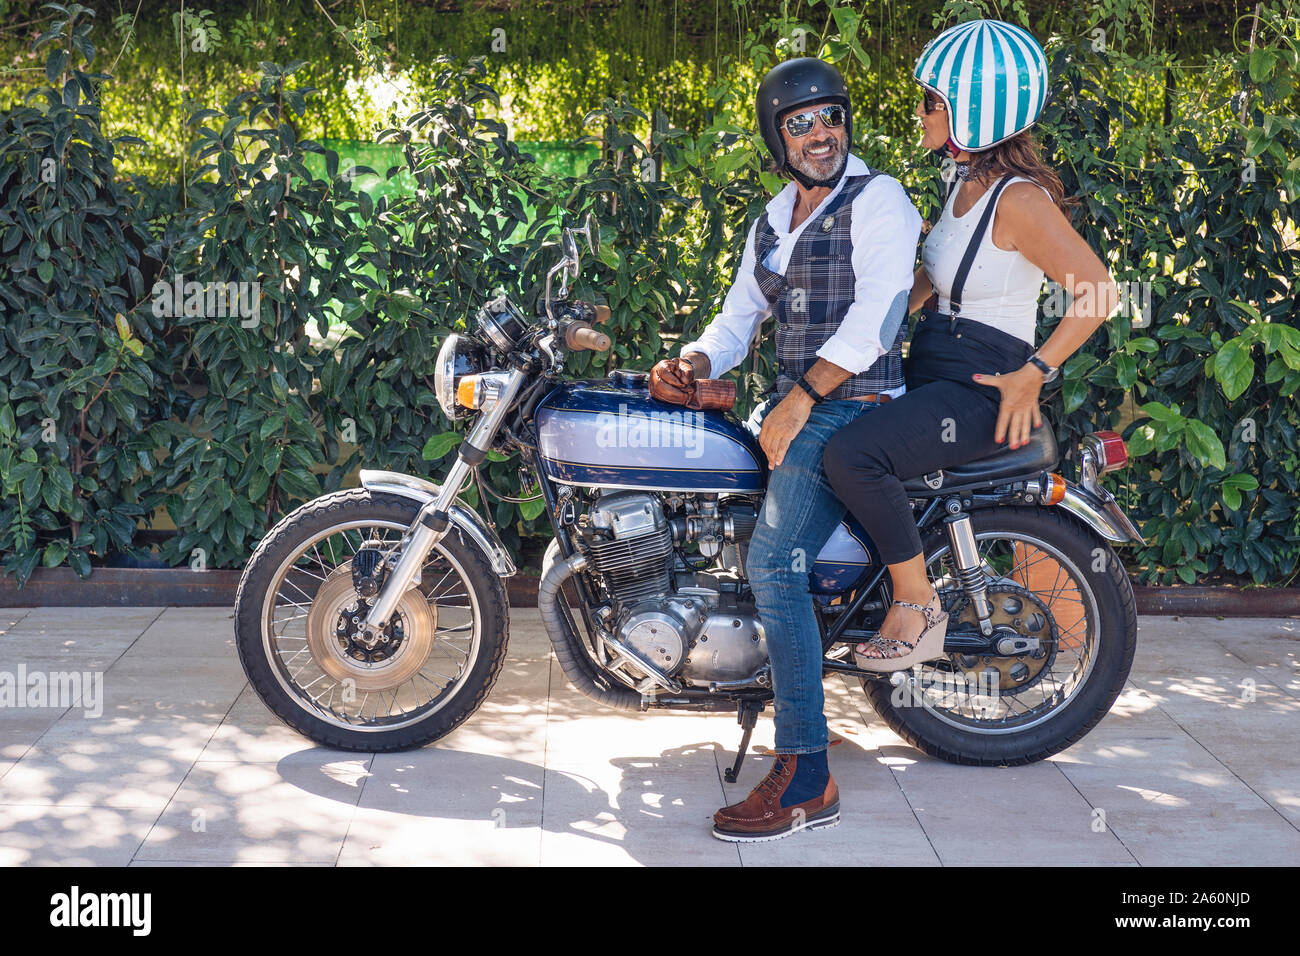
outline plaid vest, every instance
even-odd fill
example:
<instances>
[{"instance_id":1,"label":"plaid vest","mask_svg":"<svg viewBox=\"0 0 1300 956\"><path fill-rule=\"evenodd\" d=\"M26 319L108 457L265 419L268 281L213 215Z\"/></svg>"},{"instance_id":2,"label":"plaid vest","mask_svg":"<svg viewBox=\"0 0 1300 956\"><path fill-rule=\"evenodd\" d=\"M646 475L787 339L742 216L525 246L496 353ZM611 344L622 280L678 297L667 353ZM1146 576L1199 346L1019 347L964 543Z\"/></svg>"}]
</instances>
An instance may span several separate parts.
<instances>
[{"instance_id":1,"label":"plaid vest","mask_svg":"<svg viewBox=\"0 0 1300 956\"><path fill-rule=\"evenodd\" d=\"M871 170L867 175L847 177L839 194L819 208L796 242L784 276L767 268L763 262L777 241L765 211L757 224L755 243L755 276L777 319L776 349L778 362L777 395L783 399L797 381L817 360L816 351L836 332L855 297L855 275L852 260L851 218L853 201L879 171ZM849 378L826 398L847 399L896 388L904 384L901 349L907 329L906 321L899 324L891 349L866 370Z\"/></svg>"}]
</instances>

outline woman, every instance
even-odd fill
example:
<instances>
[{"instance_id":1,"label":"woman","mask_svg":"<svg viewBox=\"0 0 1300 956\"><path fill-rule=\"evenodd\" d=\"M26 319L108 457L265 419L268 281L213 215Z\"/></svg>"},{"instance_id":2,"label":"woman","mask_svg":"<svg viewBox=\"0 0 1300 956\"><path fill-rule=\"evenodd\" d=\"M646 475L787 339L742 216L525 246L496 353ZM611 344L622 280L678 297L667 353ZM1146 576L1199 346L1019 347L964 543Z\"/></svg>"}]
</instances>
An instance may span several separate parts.
<instances>
[{"instance_id":1,"label":"woman","mask_svg":"<svg viewBox=\"0 0 1300 956\"><path fill-rule=\"evenodd\" d=\"M893 601L877 636L855 648L858 665L872 671L894 671L942 656L948 618L927 578L919 534L901 481L1027 444L1032 429L1042 425L1038 404L1041 387L1111 314L1118 294L1106 268L1069 222L1060 178L1039 159L1037 144L1029 132L1045 102L1048 66L1039 44L1024 29L995 20L976 20L946 30L924 48L913 73L925 94L917 109L927 149L944 150L956 163L957 180L940 218L926 238L909 301L909 314L938 294L938 311L926 310L912 338L906 372L907 394L842 428L825 447L824 469L838 496L869 532L891 574ZM1073 293L1075 300L1047 341L1034 352L1037 305L1044 274Z\"/></svg>"}]
</instances>

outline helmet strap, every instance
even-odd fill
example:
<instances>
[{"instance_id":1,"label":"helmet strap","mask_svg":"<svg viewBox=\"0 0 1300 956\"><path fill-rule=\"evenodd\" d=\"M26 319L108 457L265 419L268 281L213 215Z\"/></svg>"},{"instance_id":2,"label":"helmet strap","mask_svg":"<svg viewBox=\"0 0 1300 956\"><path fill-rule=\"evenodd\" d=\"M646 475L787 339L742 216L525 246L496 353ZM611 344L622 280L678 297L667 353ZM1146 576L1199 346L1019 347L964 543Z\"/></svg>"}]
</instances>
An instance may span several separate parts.
<instances>
[{"instance_id":1,"label":"helmet strap","mask_svg":"<svg viewBox=\"0 0 1300 956\"><path fill-rule=\"evenodd\" d=\"M956 144L954 140L950 137L943 148L944 152L955 161L955 170L957 179L964 181L969 178L970 170L970 161L956 161L956 156L961 152L961 148Z\"/></svg>"}]
</instances>

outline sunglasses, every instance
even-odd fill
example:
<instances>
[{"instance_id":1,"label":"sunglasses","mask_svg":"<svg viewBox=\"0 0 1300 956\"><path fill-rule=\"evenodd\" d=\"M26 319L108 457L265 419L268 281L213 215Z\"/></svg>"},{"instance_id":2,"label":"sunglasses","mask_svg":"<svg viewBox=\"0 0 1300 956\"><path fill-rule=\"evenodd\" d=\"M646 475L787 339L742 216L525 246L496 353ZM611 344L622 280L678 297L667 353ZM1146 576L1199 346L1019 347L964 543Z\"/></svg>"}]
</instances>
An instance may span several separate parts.
<instances>
[{"instance_id":1,"label":"sunglasses","mask_svg":"<svg viewBox=\"0 0 1300 956\"><path fill-rule=\"evenodd\" d=\"M924 92L923 105L924 111L928 114L932 112L937 108L945 108L941 100L934 94L928 90Z\"/></svg>"},{"instance_id":2,"label":"sunglasses","mask_svg":"<svg viewBox=\"0 0 1300 956\"><path fill-rule=\"evenodd\" d=\"M819 115L824 126L828 128L835 128L844 125L846 117L846 111L843 106L834 105L824 107L819 110L795 114L787 117L782 124L791 137L802 137L812 131L816 123L816 119Z\"/></svg>"}]
</instances>

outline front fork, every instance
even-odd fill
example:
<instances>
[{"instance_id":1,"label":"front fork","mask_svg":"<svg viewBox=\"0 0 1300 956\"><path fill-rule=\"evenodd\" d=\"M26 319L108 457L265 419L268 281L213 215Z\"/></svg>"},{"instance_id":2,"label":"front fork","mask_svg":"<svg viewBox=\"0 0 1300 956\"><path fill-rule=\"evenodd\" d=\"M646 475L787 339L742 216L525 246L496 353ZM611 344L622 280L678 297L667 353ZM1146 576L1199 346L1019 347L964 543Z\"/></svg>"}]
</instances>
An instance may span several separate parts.
<instances>
[{"instance_id":1,"label":"front fork","mask_svg":"<svg viewBox=\"0 0 1300 956\"><path fill-rule=\"evenodd\" d=\"M384 582L365 619L365 626L370 633L382 632L402 596L417 580L431 550L447 534L450 524L448 510L456 498L466 476L484 460L500 425L528 376L524 371L514 368L494 406L483 413L465 440L461 443L457 459L445 479L436 498L424 506L409 529L401 549L401 555Z\"/></svg>"}]
</instances>

